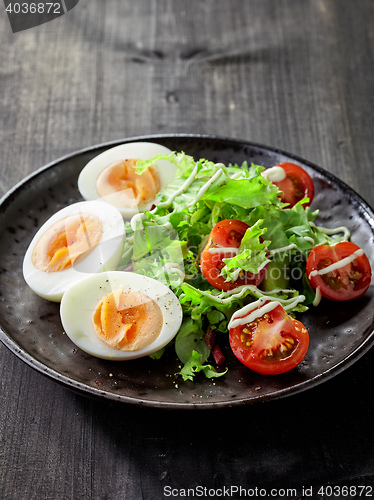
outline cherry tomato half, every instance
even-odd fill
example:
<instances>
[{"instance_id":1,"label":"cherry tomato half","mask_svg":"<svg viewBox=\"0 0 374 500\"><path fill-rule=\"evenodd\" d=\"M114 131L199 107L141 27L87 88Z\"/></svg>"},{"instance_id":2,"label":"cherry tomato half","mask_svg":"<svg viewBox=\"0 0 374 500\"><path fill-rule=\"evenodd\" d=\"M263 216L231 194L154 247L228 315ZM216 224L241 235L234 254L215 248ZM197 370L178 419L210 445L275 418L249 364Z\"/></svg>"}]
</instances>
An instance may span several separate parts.
<instances>
[{"instance_id":1,"label":"cherry tomato half","mask_svg":"<svg viewBox=\"0 0 374 500\"><path fill-rule=\"evenodd\" d=\"M242 239L246 231L249 227L246 223L233 219L226 219L216 224L210 234L208 242L202 253L200 263L201 271L206 280L213 286L218 289L224 291L231 290L239 286L247 284L259 285L264 278L266 273L266 266L257 274L242 272L236 281L225 281L225 277L219 276L224 265L223 259L231 257L235 255L234 251L229 249L238 249Z\"/></svg>"},{"instance_id":2,"label":"cherry tomato half","mask_svg":"<svg viewBox=\"0 0 374 500\"><path fill-rule=\"evenodd\" d=\"M340 242L332 246L326 245L320 245L313 248L308 257L306 265L306 270L307 276L311 285L315 290L318 287L322 296L328 299L336 301L341 301L352 300L360 297L366 292L370 285L371 279L371 267L368 258L364 253L360 255L362 251L358 246L351 242ZM335 266L327 272L323 272L324 269L330 269L331 265Z\"/></svg>"},{"instance_id":3,"label":"cherry tomato half","mask_svg":"<svg viewBox=\"0 0 374 500\"><path fill-rule=\"evenodd\" d=\"M283 202L290 204L290 208L305 197L309 197L309 202L305 203L304 206L310 206L314 197L314 184L312 179L304 169L298 165L287 162L283 162L275 166L282 167L286 174L285 180L274 182L274 183L282 192L280 197Z\"/></svg>"},{"instance_id":4,"label":"cherry tomato half","mask_svg":"<svg viewBox=\"0 0 374 500\"><path fill-rule=\"evenodd\" d=\"M280 304L276 307L248 324L241 325L230 329L229 334L230 344L234 354L244 365L256 372L265 375L272 375L284 373L296 367L304 358L309 346L309 338L308 331L302 323L290 317Z\"/></svg>"}]
</instances>

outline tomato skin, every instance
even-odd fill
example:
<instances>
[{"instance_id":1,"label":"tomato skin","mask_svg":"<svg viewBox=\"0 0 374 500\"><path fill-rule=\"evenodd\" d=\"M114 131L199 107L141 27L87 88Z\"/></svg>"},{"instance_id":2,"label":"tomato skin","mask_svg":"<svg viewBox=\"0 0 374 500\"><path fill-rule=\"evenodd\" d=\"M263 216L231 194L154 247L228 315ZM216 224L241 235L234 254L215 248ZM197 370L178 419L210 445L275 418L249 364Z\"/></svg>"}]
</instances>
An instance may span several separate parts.
<instances>
[{"instance_id":1,"label":"tomato skin","mask_svg":"<svg viewBox=\"0 0 374 500\"><path fill-rule=\"evenodd\" d=\"M311 205L314 197L314 184L312 179L308 173L301 167L299 165L288 162L283 162L276 165L277 166L283 168L286 174L286 178L281 181L273 182L283 193L279 196L284 203L289 203L289 208L293 207L296 203L306 197L310 200L302 206L306 207Z\"/></svg>"},{"instance_id":2,"label":"tomato skin","mask_svg":"<svg viewBox=\"0 0 374 500\"><path fill-rule=\"evenodd\" d=\"M213 228L211 232L210 236L215 245L226 247L232 247L239 248L242 239L246 231L250 226L244 222L234 219L226 219L217 223Z\"/></svg>"},{"instance_id":3,"label":"tomato skin","mask_svg":"<svg viewBox=\"0 0 374 500\"><path fill-rule=\"evenodd\" d=\"M332 246L326 245L320 245L313 248L308 257L306 265L307 276L312 287L315 289L319 288L321 295L326 298L335 301L342 301L353 300L358 298L365 294L370 285L372 272L369 260L365 254L359 256L351 263L325 274L310 275L315 271L319 271L345 258L350 256L355 252L361 250L360 247L351 242L340 242Z\"/></svg>"},{"instance_id":4,"label":"tomato skin","mask_svg":"<svg viewBox=\"0 0 374 500\"><path fill-rule=\"evenodd\" d=\"M300 363L306 355L309 345L309 333L303 324L297 320L290 317L285 311L281 305L277 305L274 309L248 324L241 325L230 329L229 334L230 344L233 352L239 361L252 370L263 375L277 375L290 371Z\"/></svg>"},{"instance_id":5,"label":"tomato skin","mask_svg":"<svg viewBox=\"0 0 374 500\"><path fill-rule=\"evenodd\" d=\"M228 291L243 285L248 284L259 285L264 278L266 273L266 266L257 274L248 273L244 272L236 281L225 281L225 278L219 275L224 264L223 259L228 258L233 256L233 252L224 248L239 248L242 239L246 231L249 227L246 223L233 219L226 219L216 224L210 234L208 242L201 255L200 264L201 271L206 280L213 286L222 291ZM222 251L213 253L209 250L215 248L222 249Z\"/></svg>"}]
</instances>

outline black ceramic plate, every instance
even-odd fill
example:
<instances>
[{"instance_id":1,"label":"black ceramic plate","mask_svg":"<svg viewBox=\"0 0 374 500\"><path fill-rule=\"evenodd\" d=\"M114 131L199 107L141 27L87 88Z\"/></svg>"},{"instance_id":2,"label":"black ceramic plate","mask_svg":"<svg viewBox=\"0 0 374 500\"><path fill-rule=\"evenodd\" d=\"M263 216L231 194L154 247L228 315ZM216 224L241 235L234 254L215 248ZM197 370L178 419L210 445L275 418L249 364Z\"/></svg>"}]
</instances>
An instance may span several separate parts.
<instances>
[{"instance_id":1,"label":"black ceramic plate","mask_svg":"<svg viewBox=\"0 0 374 500\"><path fill-rule=\"evenodd\" d=\"M0 312L1 340L12 352L33 368L71 389L88 395L142 405L170 408L211 408L248 404L290 395L312 387L336 375L354 362L372 346L374 335L374 300L372 286L362 299L343 305L323 300L318 308L312 308L301 317L310 333L310 347L304 360L296 369L283 375L266 377L251 372L228 353L228 374L218 379L198 378L197 382L184 382L173 374L178 371L178 364L172 351L159 362L148 358L123 362L113 362L97 359L77 349L63 332L59 316L59 305L45 301L34 294L24 282L21 269L24 254L37 228L57 210L81 199L77 187L77 179L80 171L89 160L106 149L124 142L147 140L157 142L177 151L181 150L196 157L224 163L249 161L269 167L281 161L294 161L304 167L314 179L316 194L312 207L321 209L318 223L327 227L349 226L354 242L363 247L371 262L374 263L374 214L370 207L354 192L339 180L321 169L301 159L278 150L247 142L206 136L173 135L144 137L97 146L65 157L41 169L18 185L3 198L0 208L1 217L0 228Z\"/></svg>"}]
</instances>

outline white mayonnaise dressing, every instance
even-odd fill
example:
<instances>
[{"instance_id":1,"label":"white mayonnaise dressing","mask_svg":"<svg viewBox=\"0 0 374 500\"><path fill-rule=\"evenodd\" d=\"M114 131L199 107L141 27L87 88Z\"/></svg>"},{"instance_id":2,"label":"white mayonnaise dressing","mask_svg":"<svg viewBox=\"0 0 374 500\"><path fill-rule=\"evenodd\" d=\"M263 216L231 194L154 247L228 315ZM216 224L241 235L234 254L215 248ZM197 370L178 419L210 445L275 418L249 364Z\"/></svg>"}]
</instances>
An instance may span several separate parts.
<instances>
[{"instance_id":1,"label":"white mayonnaise dressing","mask_svg":"<svg viewBox=\"0 0 374 500\"><path fill-rule=\"evenodd\" d=\"M158 207L167 207L171 205L176 197L185 192L191 185L195 179L198 172L198 165L196 165L190 175L179 189L174 192L166 201L158 203ZM190 207L197 203L209 188L213 182L218 179L223 172L225 167L225 165L221 163L218 163L213 166L219 169L209 181L202 186L196 196L186 207Z\"/></svg>"},{"instance_id":2,"label":"white mayonnaise dressing","mask_svg":"<svg viewBox=\"0 0 374 500\"><path fill-rule=\"evenodd\" d=\"M299 302L303 302L304 301L306 297L304 295L300 295L292 299L286 299L288 303L287 304L282 307L287 311L295 307ZM281 301L281 299L278 299L278 301Z\"/></svg>"},{"instance_id":3,"label":"white mayonnaise dressing","mask_svg":"<svg viewBox=\"0 0 374 500\"><path fill-rule=\"evenodd\" d=\"M269 298L263 295L260 299L245 306L233 314L228 325L228 329L245 324L249 324L258 318L269 312L279 305L281 305L285 311L289 310L296 306L300 302L302 302L306 299L304 295L300 295L296 297L288 299L282 299L278 298L266 304L264 304Z\"/></svg>"},{"instance_id":4,"label":"white mayonnaise dressing","mask_svg":"<svg viewBox=\"0 0 374 500\"><path fill-rule=\"evenodd\" d=\"M309 225L316 228L322 232L323 233L328 235L332 235L340 233L343 233L343 239L344 241L348 241L351 235L350 231L346 226L342 226L334 228L327 228L320 226L316 226L313 222L309 222Z\"/></svg>"},{"instance_id":5,"label":"white mayonnaise dressing","mask_svg":"<svg viewBox=\"0 0 374 500\"><path fill-rule=\"evenodd\" d=\"M315 297L312 303L313 306L318 306L321 301L322 297L321 292L319 287L317 287Z\"/></svg>"},{"instance_id":6,"label":"white mayonnaise dressing","mask_svg":"<svg viewBox=\"0 0 374 500\"><path fill-rule=\"evenodd\" d=\"M264 304L267 298L260 298L260 299L245 306L241 309L233 314L230 321L228 325L228 329L235 328L239 326L252 323L253 321L276 308L280 303L276 301L271 302Z\"/></svg>"},{"instance_id":7,"label":"white mayonnaise dressing","mask_svg":"<svg viewBox=\"0 0 374 500\"><path fill-rule=\"evenodd\" d=\"M313 246L315 243L315 242L313 238L306 236L302 238L305 239L303 240L310 242Z\"/></svg>"},{"instance_id":8,"label":"white mayonnaise dressing","mask_svg":"<svg viewBox=\"0 0 374 500\"><path fill-rule=\"evenodd\" d=\"M210 247L209 249L209 253L213 254L222 253L229 253L237 255L239 249L235 247L227 247L221 246L218 246L214 247Z\"/></svg>"},{"instance_id":9,"label":"white mayonnaise dressing","mask_svg":"<svg viewBox=\"0 0 374 500\"><path fill-rule=\"evenodd\" d=\"M339 269L353 262L359 257L363 255L364 253L363 249L358 249L349 256L346 257L320 270L313 270L309 275L309 279L314 276L327 274L328 273Z\"/></svg>"},{"instance_id":10,"label":"white mayonnaise dressing","mask_svg":"<svg viewBox=\"0 0 374 500\"><path fill-rule=\"evenodd\" d=\"M234 298L241 298L249 290L258 295L262 296L262 294L255 285L243 285L232 290L226 292L222 292L222 293L216 296L202 290L199 292L209 297L213 300L219 303L224 304L230 303Z\"/></svg>"},{"instance_id":11,"label":"white mayonnaise dressing","mask_svg":"<svg viewBox=\"0 0 374 500\"><path fill-rule=\"evenodd\" d=\"M283 292L282 293L294 292L295 291L286 289L284 290L278 289L271 292L263 292L253 285L243 285L231 290L223 292L217 296L211 294L207 292L201 291L201 293L209 297L213 300L219 303L224 304L230 303L233 299L243 297L248 290L253 292L261 301L262 305L268 300L272 300L271 294ZM287 298L277 298L276 302L281 304L286 311L293 308L299 303L305 300L305 295L299 295L299 296L286 299ZM236 316L243 316L243 308L236 312ZM252 308L254 303L251 303Z\"/></svg>"},{"instance_id":12,"label":"white mayonnaise dressing","mask_svg":"<svg viewBox=\"0 0 374 500\"><path fill-rule=\"evenodd\" d=\"M272 255L294 249L295 248L297 248L297 245L293 243L291 244L280 248L269 250L269 253Z\"/></svg>"},{"instance_id":13,"label":"white mayonnaise dressing","mask_svg":"<svg viewBox=\"0 0 374 500\"><path fill-rule=\"evenodd\" d=\"M351 234L348 228L344 226L341 226L333 229L321 227L322 226L317 226L318 229L322 232L328 235L336 234L341 232L343 233L343 237L346 241L347 240L349 239Z\"/></svg>"},{"instance_id":14,"label":"white mayonnaise dressing","mask_svg":"<svg viewBox=\"0 0 374 500\"><path fill-rule=\"evenodd\" d=\"M257 273L259 273L267 264L271 262L271 260L267 259L258 267Z\"/></svg>"},{"instance_id":15,"label":"white mayonnaise dressing","mask_svg":"<svg viewBox=\"0 0 374 500\"><path fill-rule=\"evenodd\" d=\"M203 185L198 192L195 198L189 203L187 205L188 208L191 207L197 203L209 188L221 175L223 172L223 168L219 168L219 169L210 180ZM221 164L217 164L214 166L223 165Z\"/></svg>"},{"instance_id":16,"label":"white mayonnaise dressing","mask_svg":"<svg viewBox=\"0 0 374 500\"><path fill-rule=\"evenodd\" d=\"M167 207L171 205L175 198L187 190L194 180L197 174L198 170L198 166L196 165L189 177L186 180L180 188L176 191L164 202L159 203L158 206L161 207Z\"/></svg>"},{"instance_id":17,"label":"white mayonnaise dressing","mask_svg":"<svg viewBox=\"0 0 374 500\"><path fill-rule=\"evenodd\" d=\"M238 172L234 174L230 177L233 180L245 179L246 177L242 172Z\"/></svg>"},{"instance_id":18,"label":"white mayonnaise dressing","mask_svg":"<svg viewBox=\"0 0 374 500\"><path fill-rule=\"evenodd\" d=\"M210 294L206 294L216 301L223 304L226 304L230 302L235 298L239 298L243 296L246 292L246 291L251 290L252 292L256 292L258 288L253 285L243 285L241 286L236 288L232 290L225 292L223 292L217 296L214 296Z\"/></svg>"},{"instance_id":19,"label":"white mayonnaise dressing","mask_svg":"<svg viewBox=\"0 0 374 500\"><path fill-rule=\"evenodd\" d=\"M133 216L130 221L131 228L132 228L134 232L136 230L138 225L142 223L141 222L147 218L146 214L143 211L142 213L138 213Z\"/></svg>"},{"instance_id":20,"label":"white mayonnaise dressing","mask_svg":"<svg viewBox=\"0 0 374 500\"><path fill-rule=\"evenodd\" d=\"M269 168L261 172L261 175L267 179L271 182L279 182L285 179L286 177L286 173L284 169L282 167L278 166L274 166L274 167Z\"/></svg>"}]
</instances>

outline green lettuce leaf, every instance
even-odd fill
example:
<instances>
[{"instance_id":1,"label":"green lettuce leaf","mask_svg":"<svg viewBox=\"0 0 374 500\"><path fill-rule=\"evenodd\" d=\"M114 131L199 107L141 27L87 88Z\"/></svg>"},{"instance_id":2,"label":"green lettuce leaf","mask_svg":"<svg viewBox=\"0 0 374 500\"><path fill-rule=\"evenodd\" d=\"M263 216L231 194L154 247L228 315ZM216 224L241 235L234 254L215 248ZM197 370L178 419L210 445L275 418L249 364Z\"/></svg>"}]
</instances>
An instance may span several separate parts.
<instances>
[{"instance_id":1,"label":"green lettuce leaf","mask_svg":"<svg viewBox=\"0 0 374 500\"><path fill-rule=\"evenodd\" d=\"M228 200L233 204L248 209L254 208L255 207L273 204L277 206L281 206L281 203L277 197L279 190L275 185L269 182L261 176L250 179L244 179L234 180L229 178L221 185L210 188L204 197L204 199L217 202L224 202Z\"/></svg>"},{"instance_id":2,"label":"green lettuce leaf","mask_svg":"<svg viewBox=\"0 0 374 500\"><path fill-rule=\"evenodd\" d=\"M204 363L208 358L210 354L210 350L209 349L204 341L204 334L199 323L192 320L192 318L186 318L183 322L181 327L175 339L175 350L178 357L183 363L186 363L192 354L193 351L197 351L200 357L201 362Z\"/></svg>"},{"instance_id":3,"label":"green lettuce leaf","mask_svg":"<svg viewBox=\"0 0 374 500\"><path fill-rule=\"evenodd\" d=\"M177 375L181 375L184 381L190 380L194 380L195 375L200 372L203 372L207 378L213 378L220 377L226 374L227 370L221 372L217 372L213 366L208 364L203 364L201 360L201 356L198 352L194 350L189 358L180 371L175 374Z\"/></svg>"},{"instance_id":4,"label":"green lettuce leaf","mask_svg":"<svg viewBox=\"0 0 374 500\"><path fill-rule=\"evenodd\" d=\"M262 236L266 233L266 228L261 228L263 221L260 219L246 231L239 247L237 255L229 258L224 258L223 261L225 264L221 271L221 275L230 281L236 281L238 271L242 270L251 273L258 273L259 268L267 259L267 247L271 242L267 240L262 240Z\"/></svg>"}]
</instances>

